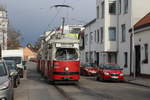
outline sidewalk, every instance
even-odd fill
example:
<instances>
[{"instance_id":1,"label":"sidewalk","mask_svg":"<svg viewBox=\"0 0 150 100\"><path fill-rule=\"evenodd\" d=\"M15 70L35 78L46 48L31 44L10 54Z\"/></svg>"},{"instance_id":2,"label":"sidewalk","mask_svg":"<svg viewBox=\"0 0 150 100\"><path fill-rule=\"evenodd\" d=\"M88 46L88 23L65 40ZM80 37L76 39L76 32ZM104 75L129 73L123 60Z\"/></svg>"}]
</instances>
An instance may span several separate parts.
<instances>
[{"instance_id":1,"label":"sidewalk","mask_svg":"<svg viewBox=\"0 0 150 100\"><path fill-rule=\"evenodd\" d=\"M135 85L142 86L150 88L150 78L138 77L137 76L134 80L133 76L125 76L125 82L131 84Z\"/></svg>"}]
</instances>

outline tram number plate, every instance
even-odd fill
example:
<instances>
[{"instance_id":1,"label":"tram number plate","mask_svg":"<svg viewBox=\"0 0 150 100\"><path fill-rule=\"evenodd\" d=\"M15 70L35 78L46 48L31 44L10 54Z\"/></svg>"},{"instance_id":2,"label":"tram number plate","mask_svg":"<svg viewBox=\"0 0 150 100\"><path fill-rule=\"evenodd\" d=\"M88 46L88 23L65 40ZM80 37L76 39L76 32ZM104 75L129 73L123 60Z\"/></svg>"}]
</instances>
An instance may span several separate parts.
<instances>
[{"instance_id":1,"label":"tram number plate","mask_svg":"<svg viewBox=\"0 0 150 100\"><path fill-rule=\"evenodd\" d=\"M69 80L71 78L69 77L64 77L65 80Z\"/></svg>"}]
</instances>

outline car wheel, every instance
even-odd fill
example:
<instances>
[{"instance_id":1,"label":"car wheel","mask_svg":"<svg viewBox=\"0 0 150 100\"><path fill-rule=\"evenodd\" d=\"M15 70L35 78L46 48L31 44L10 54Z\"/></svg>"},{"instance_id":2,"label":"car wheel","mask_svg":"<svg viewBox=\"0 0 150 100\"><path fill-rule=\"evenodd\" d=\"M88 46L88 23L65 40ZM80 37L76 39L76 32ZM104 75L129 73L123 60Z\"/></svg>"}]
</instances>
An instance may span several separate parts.
<instances>
[{"instance_id":1,"label":"car wheel","mask_svg":"<svg viewBox=\"0 0 150 100\"><path fill-rule=\"evenodd\" d=\"M103 82L104 82L104 81L103 77L100 77L100 81Z\"/></svg>"},{"instance_id":2,"label":"car wheel","mask_svg":"<svg viewBox=\"0 0 150 100\"><path fill-rule=\"evenodd\" d=\"M20 84L20 77L18 75L18 82L16 83Z\"/></svg>"},{"instance_id":3,"label":"car wheel","mask_svg":"<svg viewBox=\"0 0 150 100\"><path fill-rule=\"evenodd\" d=\"M18 84L17 80L15 80L14 83L14 88L17 88Z\"/></svg>"},{"instance_id":4,"label":"car wheel","mask_svg":"<svg viewBox=\"0 0 150 100\"><path fill-rule=\"evenodd\" d=\"M96 80L99 81L99 77L97 75Z\"/></svg>"}]
</instances>

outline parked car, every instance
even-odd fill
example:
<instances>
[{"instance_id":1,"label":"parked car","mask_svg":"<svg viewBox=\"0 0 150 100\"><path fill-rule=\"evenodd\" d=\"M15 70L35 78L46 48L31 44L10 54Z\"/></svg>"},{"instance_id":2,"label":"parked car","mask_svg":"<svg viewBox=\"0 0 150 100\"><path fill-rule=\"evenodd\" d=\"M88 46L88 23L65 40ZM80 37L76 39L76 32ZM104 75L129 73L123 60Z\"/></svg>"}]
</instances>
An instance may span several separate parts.
<instances>
[{"instance_id":1,"label":"parked car","mask_svg":"<svg viewBox=\"0 0 150 100\"><path fill-rule=\"evenodd\" d=\"M16 88L20 83L20 77L17 67L16 62L13 60L5 60L7 66L9 70L9 71L13 73L13 77L14 87Z\"/></svg>"},{"instance_id":2,"label":"parked car","mask_svg":"<svg viewBox=\"0 0 150 100\"><path fill-rule=\"evenodd\" d=\"M123 69L121 68L122 67L116 64L110 63L103 63L105 64L100 64L100 65L97 70L98 70L96 78L98 80L104 81L105 80L112 80L113 81L114 80L123 81L124 79Z\"/></svg>"},{"instance_id":3,"label":"parked car","mask_svg":"<svg viewBox=\"0 0 150 100\"><path fill-rule=\"evenodd\" d=\"M13 80L11 76L12 76L12 73L9 73L9 71L5 63L3 62L5 61L0 60L0 100L13 100L13 96L14 98L13 93L14 95L13 88Z\"/></svg>"},{"instance_id":4,"label":"parked car","mask_svg":"<svg viewBox=\"0 0 150 100\"><path fill-rule=\"evenodd\" d=\"M80 73L81 75L90 76L95 76L97 74L97 70L96 65L92 64L84 64L80 66Z\"/></svg>"}]
</instances>

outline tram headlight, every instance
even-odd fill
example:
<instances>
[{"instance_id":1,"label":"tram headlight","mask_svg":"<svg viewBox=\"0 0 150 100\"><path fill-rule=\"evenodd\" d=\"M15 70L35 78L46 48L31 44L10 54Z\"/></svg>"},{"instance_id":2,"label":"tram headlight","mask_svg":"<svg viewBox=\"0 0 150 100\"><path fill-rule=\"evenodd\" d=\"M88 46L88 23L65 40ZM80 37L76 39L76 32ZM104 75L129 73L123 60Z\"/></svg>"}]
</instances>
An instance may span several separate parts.
<instances>
[{"instance_id":1,"label":"tram headlight","mask_svg":"<svg viewBox=\"0 0 150 100\"><path fill-rule=\"evenodd\" d=\"M65 67L65 71L69 71L69 67Z\"/></svg>"}]
</instances>

